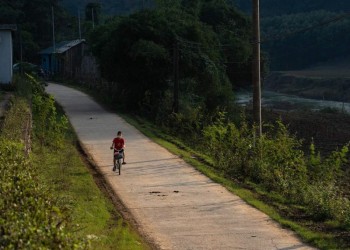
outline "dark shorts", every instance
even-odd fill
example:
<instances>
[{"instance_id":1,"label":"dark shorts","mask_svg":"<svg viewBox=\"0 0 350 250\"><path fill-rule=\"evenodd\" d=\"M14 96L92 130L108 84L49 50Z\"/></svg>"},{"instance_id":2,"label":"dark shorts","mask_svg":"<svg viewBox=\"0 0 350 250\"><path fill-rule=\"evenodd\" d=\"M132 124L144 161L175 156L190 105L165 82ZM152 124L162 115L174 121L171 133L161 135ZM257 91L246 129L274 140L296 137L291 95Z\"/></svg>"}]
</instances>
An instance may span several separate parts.
<instances>
[{"instance_id":1,"label":"dark shorts","mask_svg":"<svg viewBox=\"0 0 350 250\"><path fill-rule=\"evenodd\" d=\"M124 154L124 149L120 149L122 150L115 150L114 153L114 158L120 158L118 159L123 158Z\"/></svg>"}]
</instances>

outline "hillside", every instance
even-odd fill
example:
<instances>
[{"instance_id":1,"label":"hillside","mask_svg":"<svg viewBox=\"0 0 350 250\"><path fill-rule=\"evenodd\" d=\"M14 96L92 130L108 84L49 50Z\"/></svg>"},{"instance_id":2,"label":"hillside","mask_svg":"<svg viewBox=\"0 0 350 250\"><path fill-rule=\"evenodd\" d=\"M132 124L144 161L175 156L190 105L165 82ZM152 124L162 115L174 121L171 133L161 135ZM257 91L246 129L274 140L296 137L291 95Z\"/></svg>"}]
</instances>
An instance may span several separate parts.
<instances>
[{"instance_id":1,"label":"hillside","mask_svg":"<svg viewBox=\"0 0 350 250\"><path fill-rule=\"evenodd\" d=\"M112 0L101 0L95 1L101 4L102 15L119 15L128 14L140 9L144 8L148 8L153 6L153 0L120 0L116 1ZM85 0L78 0L74 1L68 0L62 0L61 3L62 6L69 10L70 14L77 15L79 9L82 14L83 13L86 5L92 1Z\"/></svg>"},{"instance_id":2,"label":"hillside","mask_svg":"<svg viewBox=\"0 0 350 250\"><path fill-rule=\"evenodd\" d=\"M315 0L293 1L269 0L264 0L260 1L261 15L262 18L280 15L285 15L304 12L309 12L317 10L322 10L336 12L350 12L350 1L346 0L335 0L331 1L327 0ZM243 0L228 0L244 11L249 12L251 11L251 1Z\"/></svg>"},{"instance_id":3,"label":"hillside","mask_svg":"<svg viewBox=\"0 0 350 250\"><path fill-rule=\"evenodd\" d=\"M350 36L348 31L350 28L350 15L348 15L350 8L350 1L344 0L336 0L332 1L320 0L290 1L270 0L260 1L262 49L266 52L271 70L299 70L307 68L315 64L328 61L345 55L350 55L350 50L347 44L350 42ZM239 0L231 0L235 5L243 11L250 12L251 6L251 1Z\"/></svg>"}]
</instances>

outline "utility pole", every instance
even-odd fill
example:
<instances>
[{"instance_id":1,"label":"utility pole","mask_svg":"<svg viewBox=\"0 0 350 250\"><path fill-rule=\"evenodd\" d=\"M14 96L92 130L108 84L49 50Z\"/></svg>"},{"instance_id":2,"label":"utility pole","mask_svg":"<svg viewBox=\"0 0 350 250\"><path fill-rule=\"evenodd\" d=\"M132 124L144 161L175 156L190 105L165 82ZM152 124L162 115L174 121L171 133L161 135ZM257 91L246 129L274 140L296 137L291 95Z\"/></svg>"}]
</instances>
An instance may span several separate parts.
<instances>
[{"instance_id":1,"label":"utility pole","mask_svg":"<svg viewBox=\"0 0 350 250\"><path fill-rule=\"evenodd\" d=\"M259 136L263 135L262 134L262 126L261 103L261 87L260 52L260 25L259 0L252 0L253 6L253 12L252 16L253 24L253 61L252 70L253 92L253 111L254 123L258 124L259 132Z\"/></svg>"},{"instance_id":2,"label":"utility pole","mask_svg":"<svg viewBox=\"0 0 350 250\"><path fill-rule=\"evenodd\" d=\"M179 41L175 40L174 47L174 53L173 57L174 61L174 90L173 111L174 113L178 113L179 109L179 47L178 42Z\"/></svg>"},{"instance_id":3,"label":"utility pole","mask_svg":"<svg viewBox=\"0 0 350 250\"><path fill-rule=\"evenodd\" d=\"M52 5L52 27L53 43L53 51L51 59L50 58L51 62L49 63L50 67L49 69L52 74L54 74L56 72L56 68L57 66L55 58L56 56L56 49L55 34L55 30L54 13L54 9Z\"/></svg>"},{"instance_id":4,"label":"utility pole","mask_svg":"<svg viewBox=\"0 0 350 250\"><path fill-rule=\"evenodd\" d=\"M92 18L93 30L95 26L94 21L94 9L92 6L91 11Z\"/></svg>"},{"instance_id":5,"label":"utility pole","mask_svg":"<svg viewBox=\"0 0 350 250\"><path fill-rule=\"evenodd\" d=\"M54 14L54 9L52 5L52 27L53 43L53 53L57 52L56 51L55 36L55 29Z\"/></svg>"},{"instance_id":6,"label":"utility pole","mask_svg":"<svg viewBox=\"0 0 350 250\"><path fill-rule=\"evenodd\" d=\"M79 40L81 40L81 19L80 14L80 10L78 7L78 21L79 35Z\"/></svg>"}]
</instances>

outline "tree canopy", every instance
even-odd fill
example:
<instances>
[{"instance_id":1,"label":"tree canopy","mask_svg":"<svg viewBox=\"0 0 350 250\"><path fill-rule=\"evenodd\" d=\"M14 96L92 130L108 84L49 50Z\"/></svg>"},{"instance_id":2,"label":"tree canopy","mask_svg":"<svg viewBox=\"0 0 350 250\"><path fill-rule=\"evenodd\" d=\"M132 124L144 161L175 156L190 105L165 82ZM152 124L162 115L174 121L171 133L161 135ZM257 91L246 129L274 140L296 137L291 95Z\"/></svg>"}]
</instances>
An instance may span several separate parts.
<instances>
[{"instance_id":1,"label":"tree canopy","mask_svg":"<svg viewBox=\"0 0 350 250\"><path fill-rule=\"evenodd\" d=\"M240 70L247 72L250 66L251 49L249 44L250 30L249 19L222 1L218 0L206 1L172 1L173 4L169 5L166 0L158 1L158 8L138 12L127 17L116 18L94 30L90 38L93 52L97 56L103 76L112 81L118 81L114 84L118 90L118 98L127 104L128 108L137 109L141 106L157 108L164 99L168 90L173 86L174 63L173 58L176 42L179 50L180 84L181 98L186 98L194 105L201 106L208 110L214 110L217 106L227 105L232 98L232 84L237 86L240 82L247 81L247 77L241 74ZM157 110L151 110L152 114Z\"/></svg>"}]
</instances>

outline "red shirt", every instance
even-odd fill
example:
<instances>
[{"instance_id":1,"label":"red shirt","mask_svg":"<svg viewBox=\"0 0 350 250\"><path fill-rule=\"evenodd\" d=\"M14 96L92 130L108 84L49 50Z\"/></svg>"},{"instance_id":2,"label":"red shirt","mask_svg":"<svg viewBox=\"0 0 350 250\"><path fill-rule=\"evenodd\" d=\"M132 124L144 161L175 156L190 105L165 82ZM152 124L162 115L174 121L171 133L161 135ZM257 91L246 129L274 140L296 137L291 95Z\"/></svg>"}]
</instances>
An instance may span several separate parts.
<instances>
[{"instance_id":1,"label":"red shirt","mask_svg":"<svg viewBox=\"0 0 350 250\"><path fill-rule=\"evenodd\" d=\"M114 147L115 148L118 150L123 149L124 145L125 142L123 138L117 137L113 139Z\"/></svg>"}]
</instances>

